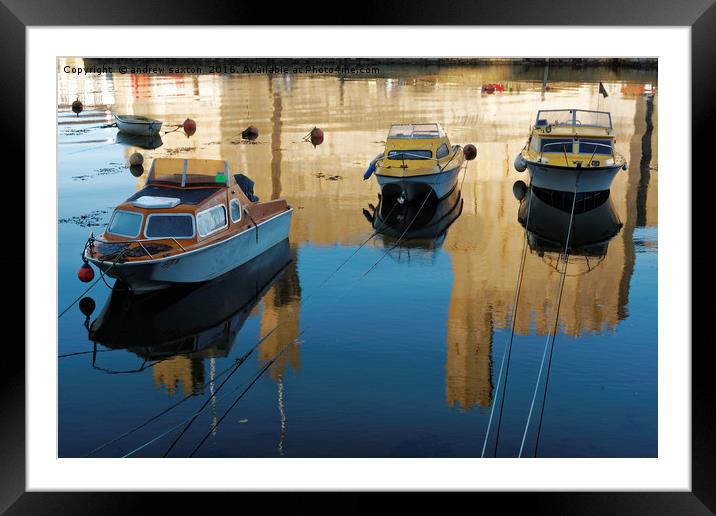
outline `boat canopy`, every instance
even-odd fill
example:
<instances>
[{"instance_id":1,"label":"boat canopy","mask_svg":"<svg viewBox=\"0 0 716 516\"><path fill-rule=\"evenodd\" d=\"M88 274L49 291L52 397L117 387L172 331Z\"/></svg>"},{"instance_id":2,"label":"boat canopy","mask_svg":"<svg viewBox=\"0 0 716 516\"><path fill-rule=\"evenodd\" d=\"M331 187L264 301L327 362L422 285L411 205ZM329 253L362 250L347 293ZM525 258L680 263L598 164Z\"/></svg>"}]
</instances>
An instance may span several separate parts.
<instances>
[{"instance_id":1,"label":"boat canopy","mask_svg":"<svg viewBox=\"0 0 716 516\"><path fill-rule=\"evenodd\" d=\"M439 123L430 123L428 124L397 124L391 126L388 137L390 139L406 139L429 138L445 137L445 133Z\"/></svg>"},{"instance_id":2,"label":"boat canopy","mask_svg":"<svg viewBox=\"0 0 716 516\"><path fill-rule=\"evenodd\" d=\"M612 129L612 124L610 112L571 109L566 110L542 110L538 111L535 127L543 127L548 125L557 126L583 126L598 127Z\"/></svg>"},{"instance_id":3,"label":"boat canopy","mask_svg":"<svg viewBox=\"0 0 716 516\"><path fill-rule=\"evenodd\" d=\"M153 160L148 176L147 183L167 183L183 187L188 186L230 186L230 178L228 161L221 160L199 159L157 158Z\"/></svg>"}]
</instances>

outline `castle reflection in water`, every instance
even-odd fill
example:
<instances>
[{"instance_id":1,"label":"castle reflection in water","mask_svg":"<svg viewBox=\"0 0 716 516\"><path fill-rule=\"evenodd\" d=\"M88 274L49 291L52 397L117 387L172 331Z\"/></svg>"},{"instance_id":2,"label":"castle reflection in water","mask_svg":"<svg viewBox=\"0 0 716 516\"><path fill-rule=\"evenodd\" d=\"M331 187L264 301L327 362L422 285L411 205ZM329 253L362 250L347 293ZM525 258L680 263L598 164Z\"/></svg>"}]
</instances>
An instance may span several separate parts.
<instances>
[{"instance_id":1,"label":"castle reflection in water","mask_svg":"<svg viewBox=\"0 0 716 516\"><path fill-rule=\"evenodd\" d=\"M645 86L655 79L655 72L634 71L609 81L611 70L594 70L594 78L571 82L569 71L555 70L549 91L542 91L542 71L495 65L472 68L415 67L385 72L384 76L354 80L339 77L243 75L239 76L111 76L100 82L90 77L61 78L58 104L68 105L80 91L87 105L112 106L118 112L138 113L169 121L193 118L200 129L192 139L167 141L152 154L228 159L235 170L250 173L260 198L284 197L296 208L290 236L292 260L289 268L259 301L261 337L281 322L281 327L261 344L258 357L269 361L282 346L298 337L301 324L301 285L297 267L301 246L357 246L370 231L359 211L375 199L376 187L361 179L366 165L381 148L387 128L395 122L438 118L455 142L475 142L479 156L470 167L460 192L464 203L460 218L449 227L440 251L449 254L453 281L446 324L445 361L445 403L464 409L489 406L493 394L491 352L497 330L508 329L525 230L517 218L519 203L513 196L512 185L519 176L512 167L512 159L523 145L536 109L559 109L568 104L595 109L597 81L602 80L612 93L607 101L618 136L617 149L631 165L628 171L617 175L609 197L623 226L596 267L566 281L559 319L562 333L574 337L612 332L628 314L629 287L635 263L634 228L657 225L657 172L649 165L658 163L658 97L644 94ZM532 248L527 262L515 327L516 335L546 335L558 272ZM172 394L206 388L212 361L222 353L212 349L161 361L152 370L154 384ZM270 370L271 377L279 383L287 368L300 369L300 346L293 346ZM299 143L313 124L319 124L328 136L320 149ZM238 144L235 138L250 122L258 127L261 135L256 144ZM486 82L503 84L506 92L486 96L478 87ZM337 181L318 178L318 173L341 175Z\"/></svg>"}]
</instances>

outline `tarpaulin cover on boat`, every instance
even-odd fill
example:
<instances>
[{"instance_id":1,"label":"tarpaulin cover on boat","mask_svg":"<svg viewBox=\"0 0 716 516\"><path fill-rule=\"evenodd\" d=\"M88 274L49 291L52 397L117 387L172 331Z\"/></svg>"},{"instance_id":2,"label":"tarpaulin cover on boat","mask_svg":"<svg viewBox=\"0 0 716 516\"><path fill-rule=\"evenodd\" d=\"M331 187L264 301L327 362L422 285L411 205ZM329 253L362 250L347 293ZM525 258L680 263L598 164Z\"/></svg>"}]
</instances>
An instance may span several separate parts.
<instances>
[{"instance_id":1,"label":"tarpaulin cover on boat","mask_svg":"<svg viewBox=\"0 0 716 516\"><path fill-rule=\"evenodd\" d=\"M184 189L168 187L156 185L147 185L141 190L137 192L128 199L128 202L132 202L144 196L178 198L181 204L199 204L216 192L218 188L214 187L198 188Z\"/></svg>"},{"instance_id":2,"label":"tarpaulin cover on boat","mask_svg":"<svg viewBox=\"0 0 716 516\"><path fill-rule=\"evenodd\" d=\"M251 202L256 202L260 199L253 193L254 184L253 180L243 174L235 174L234 177L237 183L243 192L248 198Z\"/></svg>"}]
</instances>

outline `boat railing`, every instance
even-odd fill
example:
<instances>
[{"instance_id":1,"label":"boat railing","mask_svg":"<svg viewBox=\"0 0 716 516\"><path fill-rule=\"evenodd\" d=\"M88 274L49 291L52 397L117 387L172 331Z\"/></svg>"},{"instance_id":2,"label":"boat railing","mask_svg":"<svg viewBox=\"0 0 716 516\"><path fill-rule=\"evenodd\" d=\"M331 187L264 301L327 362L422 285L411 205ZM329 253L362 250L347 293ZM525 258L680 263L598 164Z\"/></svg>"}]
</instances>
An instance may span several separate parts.
<instances>
[{"instance_id":1,"label":"boat railing","mask_svg":"<svg viewBox=\"0 0 716 516\"><path fill-rule=\"evenodd\" d=\"M176 238L172 237L153 238L141 239L115 240L107 240L100 237L96 237L92 236L91 238L92 242L97 241L106 244L138 244L147 255L151 259L155 258L153 256L144 245L144 243L155 242L162 240L170 240L174 242L184 253L187 250L180 244Z\"/></svg>"},{"instance_id":2,"label":"boat railing","mask_svg":"<svg viewBox=\"0 0 716 516\"><path fill-rule=\"evenodd\" d=\"M402 156L412 156L422 160L429 160L438 163L442 158L426 157L424 156L398 150L394 151L398 153ZM449 161L442 167L440 167L441 171L445 169L445 168L452 160L456 156L460 146L456 144L452 146L453 154ZM377 160L376 159L376 163L385 159L391 159L393 158L384 157ZM407 166L403 163L402 167L407 169ZM406 161L403 157L402 162Z\"/></svg>"},{"instance_id":3,"label":"boat railing","mask_svg":"<svg viewBox=\"0 0 716 516\"><path fill-rule=\"evenodd\" d=\"M565 160L565 164L568 164L568 159L566 149L567 145L563 142L556 142L552 143L548 143L543 145L540 151L539 161L542 162L544 152L545 148L552 146L561 146L564 154ZM616 159L613 146L599 143L595 142L589 142L589 145L594 145L594 150L591 155L589 161L589 165L591 166L593 158L596 152L598 146L608 148L611 152L612 158L615 163Z\"/></svg>"},{"instance_id":4,"label":"boat railing","mask_svg":"<svg viewBox=\"0 0 716 516\"><path fill-rule=\"evenodd\" d=\"M614 126L612 124L611 113L604 111L577 109L571 109L569 110L542 110L538 111L536 123L538 126L541 120L548 120L544 116L549 113L563 113L569 116L557 120L551 125L564 126L589 126L606 128L610 129ZM590 118L585 123L581 121L578 117L579 113ZM601 116L605 119L600 120Z\"/></svg>"}]
</instances>

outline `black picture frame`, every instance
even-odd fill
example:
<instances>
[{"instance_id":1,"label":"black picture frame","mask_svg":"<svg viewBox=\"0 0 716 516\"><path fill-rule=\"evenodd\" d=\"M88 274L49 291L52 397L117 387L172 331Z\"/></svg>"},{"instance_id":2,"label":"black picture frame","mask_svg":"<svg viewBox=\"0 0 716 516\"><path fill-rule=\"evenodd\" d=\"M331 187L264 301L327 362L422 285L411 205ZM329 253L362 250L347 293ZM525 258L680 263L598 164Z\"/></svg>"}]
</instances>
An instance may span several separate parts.
<instances>
[{"instance_id":1,"label":"black picture frame","mask_svg":"<svg viewBox=\"0 0 716 516\"><path fill-rule=\"evenodd\" d=\"M367 2L348 10L349 4L338 5L232 2L175 0L161 4L154 1L92 2L88 0L2 0L0 7L0 60L3 76L0 80L0 97L4 122L7 160L9 152L14 170L25 169L25 108L27 100L25 92L26 45L25 30L28 26L117 25L197 25L294 24L300 22L313 25L371 24L448 25L586 25L646 26L691 26L692 157L695 164L707 142L714 104L711 92L716 76L716 8L712 0L677 2L662 0L603 0L597 4L583 0L553 0L547 4L522 0L484 1L430 2L426 0ZM691 492L477 493L466 496L499 504L502 511L526 505L531 513L568 514L714 514L716 510L716 456L711 428L716 428L716 414L711 374L709 339L697 339L687 327L683 334L692 336L692 488ZM198 498L188 493L93 493L25 492L25 349L8 336L0 363L1 372L0 429L0 511L10 514L100 514L133 513L146 510L151 502L160 501L166 513L176 507L186 513ZM24 246L15 240L12 253L0 258L5 266L7 292L24 292L25 285L18 272L18 249L25 263ZM25 318L24 297L6 295L6 329ZM356 501L341 500L342 511L365 511L375 506L377 494L351 495ZM712 303L699 304L694 297L692 305L692 321L707 320ZM243 493L244 503L265 503L264 495ZM705 257L690 255L693 271L705 264ZM212 493L214 507L219 507L229 494ZM412 502L422 504L422 496L410 496ZM15 192L14 199L24 203L25 196ZM691 346L687 339L670 345ZM699 218L693 216L694 236ZM150 53L162 54L159 45ZM302 499L308 495L299 493L291 496ZM24 266L25 277L33 272ZM314 509L318 504L312 503L304 508ZM691 175L690 169L676 172Z\"/></svg>"}]
</instances>

